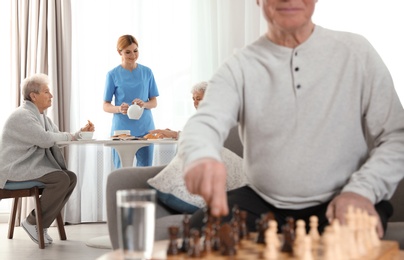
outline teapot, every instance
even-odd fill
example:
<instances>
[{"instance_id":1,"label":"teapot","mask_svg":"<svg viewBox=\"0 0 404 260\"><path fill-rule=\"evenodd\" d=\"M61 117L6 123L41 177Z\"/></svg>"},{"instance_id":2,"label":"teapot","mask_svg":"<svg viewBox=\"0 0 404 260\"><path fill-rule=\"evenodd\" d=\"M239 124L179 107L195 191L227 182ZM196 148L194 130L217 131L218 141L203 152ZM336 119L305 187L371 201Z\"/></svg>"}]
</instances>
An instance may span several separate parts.
<instances>
[{"instance_id":1,"label":"teapot","mask_svg":"<svg viewBox=\"0 0 404 260\"><path fill-rule=\"evenodd\" d=\"M136 104L132 104L131 107L130 105L127 111L127 114L130 119L138 120L142 115L144 110L144 108Z\"/></svg>"}]
</instances>

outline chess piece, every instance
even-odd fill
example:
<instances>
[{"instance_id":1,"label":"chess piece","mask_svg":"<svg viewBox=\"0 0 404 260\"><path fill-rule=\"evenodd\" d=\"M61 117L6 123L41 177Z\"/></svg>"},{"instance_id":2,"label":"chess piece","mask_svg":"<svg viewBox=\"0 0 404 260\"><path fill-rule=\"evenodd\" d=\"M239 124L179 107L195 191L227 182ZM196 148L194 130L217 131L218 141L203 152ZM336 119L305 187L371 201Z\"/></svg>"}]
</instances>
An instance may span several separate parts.
<instances>
[{"instance_id":1,"label":"chess piece","mask_svg":"<svg viewBox=\"0 0 404 260\"><path fill-rule=\"evenodd\" d=\"M258 233L256 239L256 243L259 244L265 244L265 231L267 230L268 226L268 221L272 219L275 219L273 213L271 212L267 213L265 213L261 215L260 219L257 219L256 224L257 231Z\"/></svg>"},{"instance_id":2,"label":"chess piece","mask_svg":"<svg viewBox=\"0 0 404 260\"><path fill-rule=\"evenodd\" d=\"M373 246L376 247L380 246L381 242L379 237L378 236L376 229L377 225L377 221L378 221L376 216L369 216L369 223L370 235L372 243Z\"/></svg>"},{"instance_id":3,"label":"chess piece","mask_svg":"<svg viewBox=\"0 0 404 260\"><path fill-rule=\"evenodd\" d=\"M213 226L211 225L206 225L203 229L203 234L205 238L203 244L203 250L206 255L208 255L212 252L213 248Z\"/></svg>"},{"instance_id":4,"label":"chess piece","mask_svg":"<svg viewBox=\"0 0 404 260\"><path fill-rule=\"evenodd\" d=\"M240 231L240 240L245 239L249 239L249 234L246 222L247 220L247 211L240 210L240 226L239 224Z\"/></svg>"},{"instance_id":5,"label":"chess piece","mask_svg":"<svg viewBox=\"0 0 404 260\"><path fill-rule=\"evenodd\" d=\"M320 235L318 229L318 217L314 215L309 218L309 224L310 228L309 233L311 240L311 245L314 253L315 252L316 252L318 248L320 239Z\"/></svg>"},{"instance_id":6,"label":"chess piece","mask_svg":"<svg viewBox=\"0 0 404 260\"><path fill-rule=\"evenodd\" d=\"M169 245L167 251L167 255L177 255L179 250L178 249L177 240L178 236L179 228L178 226L170 226L169 228L168 226L169 238Z\"/></svg>"},{"instance_id":7,"label":"chess piece","mask_svg":"<svg viewBox=\"0 0 404 260\"><path fill-rule=\"evenodd\" d=\"M267 237L270 237L272 242L277 250L279 250L281 246L281 244L279 238L277 234L277 222L274 220L269 220L268 223L268 228L265 233L265 243L268 244Z\"/></svg>"},{"instance_id":8,"label":"chess piece","mask_svg":"<svg viewBox=\"0 0 404 260\"><path fill-rule=\"evenodd\" d=\"M219 231L220 245L220 251L221 255L230 256L232 256L236 254L236 243L234 239L233 229L232 228L230 224L226 223L225 223L220 227Z\"/></svg>"},{"instance_id":9,"label":"chess piece","mask_svg":"<svg viewBox=\"0 0 404 260\"><path fill-rule=\"evenodd\" d=\"M231 222L230 222L233 229L234 236L236 244L238 244L240 240L240 226L239 228L240 220L240 211L238 206L236 205L234 205L232 209L232 217Z\"/></svg>"},{"instance_id":10,"label":"chess piece","mask_svg":"<svg viewBox=\"0 0 404 260\"><path fill-rule=\"evenodd\" d=\"M343 253L342 242L343 244L341 233L341 227L340 223L338 219L334 219L331 224L331 226L334 236L334 255L335 259L343 259Z\"/></svg>"},{"instance_id":11,"label":"chess piece","mask_svg":"<svg viewBox=\"0 0 404 260\"><path fill-rule=\"evenodd\" d=\"M264 252L264 258L268 260L274 260L278 259L278 242L279 244L278 238L276 232L274 233L269 227L265 233L265 240L266 244ZM271 220L269 221L273 221L275 220Z\"/></svg>"},{"instance_id":12,"label":"chess piece","mask_svg":"<svg viewBox=\"0 0 404 260\"><path fill-rule=\"evenodd\" d=\"M363 233L363 224L361 220L362 209L356 208L354 212L355 234L356 233L355 237L356 239L356 247L357 245L359 255L362 256L366 254L365 240L366 238Z\"/></svg>"},{"instance_id":13,"label":"chess piece","mask_svg":"<svg viewBox=\"0 0 404 260\"><path fill-rule=\"evenodd\" d=\"M293 246L293 251L295 256L300 257L302 256L302 252L304 241L304 237L306 236L306 232L305 223L303 220L300 219L296 221L296 228L295 233L296 235L295 240Z\"/></svg>"},{"instance_id":14,"label":"chess piece","mask_svg":"<svg viewBox=\"0 0 404 260\"><path fill-rule=\"evenodd\" d=\"M356 238L356 225L354 209L351 205L349 205L345 217L347 225L348 233L346 237L344 238L348 241L346 242L349 246L346 247L347 251L348 254L351 259L356 259L360 256L359 255Z\"/></svg>"},{"instance_id":15,"label":"chess piece","mask_svg":"<svg viewBox=\"0 0 404 260\"><path fill-rule=\"evenodd\" d=\"M291 217L287 218L286 224L282 226L282 233L284 238L283 245L282 244L281 252L285 252L288 253L293 254L293 246L295 238L294 222L293 218L289 218Z\"/></svg>"},{"instance_id":16,"label":"chess piece","mask_svg":"<svg viewBox=\"0 0 404 260\"><path fill-rule=\"evenodd\" d=\"M191 235L191 241L190 246L188 250L188 255L192 257L198 258L202 256L202 250L200 242L200 233L197 229L193 229L190 231Z\"/></svg>"},{"instance_id":17,"label":"chess piece","mask_svg":"<svg viewBox=\"0 0 404 260\"><path fill-rule=\"evenodd\" d=\"M310 235L305 235L303 239L302 251L302 255L300 258L300 260L314 260L314 258L312 252L312 237L311 239ZM336 259L338 259L337 257Z\"/></svg>"},{"instance_id":18,"label":"chess piece","mask_svg":"<svg viewBox=\"0 0 404 260\"><path fill-rule=\"evenodd\" d=\"M181 251L185 253L187 253L189 249L190 245L190 235L191 237L190 230L190 222L189 215L187 214L185 214L183 220L183 231L182 242Z\"/></svg>"},{"instance_id":19,"label":"chess piece","mask_svg":"<svg viewBox=\"0 0 404 260\"><path fill-rule=\"evenodd\" d=\"M220 249L220 238L219 234L220 224L220 218L216 217L215 217L213 221L214 222L213 227L213 238L212 249L215 251L219 251Z\"/></svg>"},{"instance_id":20,"label":"chess piece","mask_svg":"<svg viewBox=\"0 0 404 260\"><path fill-rule=\"evenodd\" d=\"M237 221L234 219L233 218L230 222L231 227L232 227L234 239L236 244L238 244L240 241L239 232L240 234L239 229L239 225L238 221Z\"/></svg>"}]
</instances>

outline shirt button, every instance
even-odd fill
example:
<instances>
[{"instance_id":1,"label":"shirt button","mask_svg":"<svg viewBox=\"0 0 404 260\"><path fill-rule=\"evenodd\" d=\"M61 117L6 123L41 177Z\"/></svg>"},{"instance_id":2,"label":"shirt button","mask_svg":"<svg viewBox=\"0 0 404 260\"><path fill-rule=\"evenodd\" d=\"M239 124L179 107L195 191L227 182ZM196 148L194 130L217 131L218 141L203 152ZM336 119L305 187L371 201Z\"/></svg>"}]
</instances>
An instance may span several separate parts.
<instances>
[{"instance_id":1,"label":"shirt button","mask_svg":"<svg viewBox=\"0 0 404 260\"><path fill-rule=\"evenodd\" d=\"M295 87L298 89L302 88L301 87L301 85L299 84Z\"/></svg>"},{"instance_id":2,"label":"shirt button","mask_svg":"<svg viewBox=\"0 0 404 260\"><path fill-rule=\"evenodd\" d=\"M298 54L298 52L295 52L295 56L299 55Z\"/></svg>"},{"instance_id":3,"label":"shirt button","mask_svg":"<svg viewBox=\"0 0 404 260\"><path fill-rule=\"evenodd\" d=\"M299 71L299 67L295 67L295 70L296 72Z\"/></svg>"}]
</instances>

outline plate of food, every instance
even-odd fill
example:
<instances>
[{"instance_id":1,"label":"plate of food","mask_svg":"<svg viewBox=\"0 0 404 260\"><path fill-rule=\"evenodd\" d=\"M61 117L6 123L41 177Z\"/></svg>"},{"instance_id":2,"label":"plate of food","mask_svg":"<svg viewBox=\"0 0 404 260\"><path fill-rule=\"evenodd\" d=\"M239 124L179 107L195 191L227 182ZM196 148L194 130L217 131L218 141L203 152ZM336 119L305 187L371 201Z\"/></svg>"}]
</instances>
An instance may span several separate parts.
<instances>
[{"instance_id":1,"label":"plate of food","mask_svg":"<svg viewBox=\"0 0 404 260\"><path fill-rule=\"evenodd\" d=\"M144 139L146 138L133 136L129 134L120 134L118 135L114 135L110 138L113 140L146 140Z\"/></svg>"}]
</instances>

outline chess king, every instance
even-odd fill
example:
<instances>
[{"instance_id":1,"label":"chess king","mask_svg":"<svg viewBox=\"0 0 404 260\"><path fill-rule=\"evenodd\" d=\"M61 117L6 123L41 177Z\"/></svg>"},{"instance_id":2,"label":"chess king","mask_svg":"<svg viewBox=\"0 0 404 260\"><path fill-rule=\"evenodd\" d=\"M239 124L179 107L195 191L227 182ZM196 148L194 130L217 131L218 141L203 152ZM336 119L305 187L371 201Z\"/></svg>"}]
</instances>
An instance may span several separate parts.
<instances>
[{"instance_id":1,"label":"chess king","mask_svg":"<svg viewBox=\"0 0 404 260\"><path fill-rule=\"evenodd\" d=\"M354 33L330 30L313 23L312 18L317 0L256 0L267 23L267 32L254 42L237 52L222 65L209 81L209 87L197 111L187 122L180 137L178 153L184 160L184 177L188 190L203 197L214 216L223 216L223 221L228 221L233 217L229 209L237 204L241 210L248 212L247 223L249 230L256 231L256 221L263 213L272 212L278 222L278 232L285 223L287 216L304 220L308 230L309 217L318 216L318 229L321 234L326 226L337 218L343 225L349 204L377 218L377 235L382 238L393 209L388 201L404 173L404 110L396 93L390 73L378 53L364 37ZM244 168L248 181L246 186L226 192L226 169L220 157L220 150L230 129L235 126L239 127L241 140L244 146ZM204 212L200 209L190 219L191 228L202 228Z\"/></svg>"}]
</instances>

